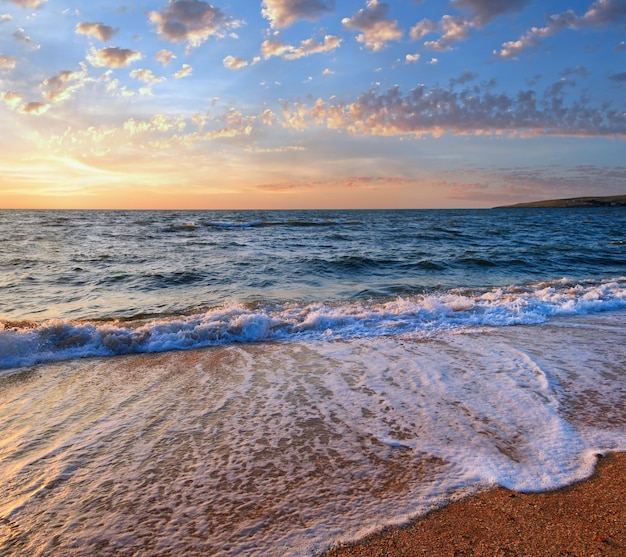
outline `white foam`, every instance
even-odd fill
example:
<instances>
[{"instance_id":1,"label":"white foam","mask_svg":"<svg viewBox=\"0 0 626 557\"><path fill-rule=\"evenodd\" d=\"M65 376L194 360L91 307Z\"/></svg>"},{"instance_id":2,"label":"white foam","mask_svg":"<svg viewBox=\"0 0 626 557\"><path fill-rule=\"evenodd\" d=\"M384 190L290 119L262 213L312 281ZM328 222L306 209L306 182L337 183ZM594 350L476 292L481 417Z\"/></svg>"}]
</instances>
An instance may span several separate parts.
<instances>
[{"instance_id":1,"label":"white foam","mask_svg":"<svg viewBox=\"0 0 626 557\"><path fill-rule=\"evenodd\" d=\"M551 283L486 290L454 290L442 293L383 301L360 301L331 304L313 303L250 307L237 304L228 305L185 317L161 319L143 323L76 323L57 321L44 323L34 328L5 328L0 334L0 368L17 367L70 358L179 350L243 342L256 342L270 340L296 340L372 338L400 334L423 338L446 331L540 323L557 316L578 315L626 308L626 278L602 281L572 282L565 279Z\"/></svg>"},{"instance_id":2,"label":"white foam","mask_svg":"<svg viewBox=\"0 0 626 557\"><path fill-rule=\"evenodd\" d=\"M622 312L564 319L539 326L458 329L423 340L385 336L328 342L317 338L297 342L238 345L217 350L69 362L6 375L0 412L0 469L5 488L0 513L31 532L26 549L34 555L70 550L89 554L98 540L110 542L96 553L107 556L122 546L125 552L262 556L280 550L287 557L311 556L337 541L352 539L390 523L398 523L472 490L498 485L528 492L558 487L591 474L598 453L626 449L626 418L623 407L626 333ZM261 335L273 324L233 308L229 323ZM403 301L394 301L389 307L406 316ZM159 338L171 333L164 324ZM315 327L332 326L330 320Z\"/></svg>"}]
</instances>

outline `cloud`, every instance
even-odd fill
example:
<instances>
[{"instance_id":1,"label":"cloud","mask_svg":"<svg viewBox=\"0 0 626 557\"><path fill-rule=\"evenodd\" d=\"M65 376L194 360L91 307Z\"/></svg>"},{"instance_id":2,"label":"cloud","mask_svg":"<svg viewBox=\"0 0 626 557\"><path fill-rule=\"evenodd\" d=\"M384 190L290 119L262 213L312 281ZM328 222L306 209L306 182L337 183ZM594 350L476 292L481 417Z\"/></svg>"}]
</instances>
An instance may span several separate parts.
<instances>
[{"instance_id":1,"label":"cloud","mask_svg":"<svg viewBox=\"0 0 626 557\"><path fill-rule=\"evenodd\" d=\"M134 50L116 47L109 47L97 50L93 48L87 56L87 59L93 67L101 67L120 68L128 66L131 63L143 59L143 55L139 52Z\"/></svg>"},{"instance_id":2,"label":"cloud","mask_svg":"<svg viewBox=\"0 0 626 557\"><path fill-rule=\"evenodd\" d=\"M154 11L149 14L150 21L157 25L157 33L163 38L172 42L187 42L189 49L197 47L207 40L211 36L222 38L227 35L229 31L240 26L241 22L225 14L218 8L201 0L170 0L161 12Z\"/></svg>"},{"instance_id":3,"label":"cloud","mask_svg":"<svg viewBox=\"0 0 626 557\"><path fill-rule=\"evenodd\" d=\"M281 56L286 53L292 50L293 48L292 46L283 44L279 41L272 39L268 39L263 42L261 46L261 52L264 58L267 59L273 56Z\"/></svg>"},{"instance_id":4,"label":"cloud","mask_svg":"<svg viewBox=\"0 0 626 557\"><path fill-rule=\"evenodd\" d=\"M82 22L77 24L75 29L76 33L96 38L103 42L109 41L119 30L107 25L97 22Z\"/></svg>"},{"instance_id":5,"label":"cloud","mask_svg":"<svg viewBox=\"0 0 626 557\"><path fill-rule=\"evenodd\" d=\"M591 26L605 27L616 22L626 18L626 2L623 0L596 0L585 14L581 20L584 25Z\"/></svg>"},{"instance_id":6,"label":"cloud","mask_svg":"<svg viewBox=\"0 0 626 557\"><path fill-rule=\"evenodd\" d=\"M7 91L5 92L0 92L0 99L7 104L10 108L16 109L24 98L22 94L14 91Z\"/></svg>"},{"instance_id":7,"label":"cloud","mask_svg":"<svg viewBox=\"0 0 626 557\"><path fill-rule=\"evenodd\" d=\"M162 134L172 131L181 132L185 130L186 124L183 118L178 116L168 117L162 114L156 114L148 120L138 120L131 118L125 121L122 126L122 130L130 137L140 134L148 134L153 133Z\"/></svg>"},{"instance_id":8,"label":"cloud","mask_svg":"<svg viewBox=\"0 0 626 557\"><path fill-rule=\"evenodd\" d=\"M503 59L511 59L516 57L524 51L530 48L536 48L547 37L555 34L566 29L604 28L626 19L626 2L622 0L596 0L583 16L577 16L573 10L568 10L564 12L547 16L545 27L532 27L517 40L505 42L500 51L494 51L494 56Z\"/></svg>"},{"instance_id":9,"label":"cloud","mask_svg":"<svg viewBox=\"0 0 626 557\"><path fill-rule=\"evenodd\" d=\"M286 55L285 58L291 60L314 54L320 53L331 52L340 46L342 39L331 35L325 35L323 44L318 42L312 38L301 41L300 45L292 50L293 51Z\"/></svg>"},{"instance_id":10,"label":"cloud","mask_svg":"<svg viewBox=\"0 0 626 557\"><path fill-rule=\"evenodd\" d=\"M247 61L241 58L236 57L229 55L223 59L223 63L224 67L232 70L236 70L241 69L248 65Z\"/></svg>"},{"instance_id":11,"label":"cloud","mask_svg":"<svg viewBox=\"0 0 626 557\"><path fill-rule=\"evenodd\" d=\"M428 19L424 19L418 23L410 29L410 34L411 38L415 40L419 40L428 34L435 32L439 28L436 22Z\"/></svg>"},{"instance_id":12,"label":"cloud","mask_svg":"<svg viewBox=\"0 0 626 557\"><path fill-rule=\"evenodd\" d=\"M20 27L13 33L13 37L15 41L25 43L30 49L35 50L39 49L41 46L33 42L30 36L26 35L24 29Z\"/></svg>"},{"instance_id":13,"label":"cloud","mask_svg":"<svg viewBox=\"0 0 626 557\"><path fill-rule=\"evenodd\" d=\"M287 60L295 60L307 56L320 53L330 52L336 49L340 46L342 39L331 35L326 35L322 44L313 38L302 40L299 46L295 46L284 44L279 41L272 39L264 41L261 47L261 54L266 59L275 56L281 57Z\"/></svg>"},{"instance_id":14,"label":"cloud","mask_svg":"<svg viewBox=\"0 0 626 557\"><path fill-rule=\"evenodd\" d=\"M473 13L473 24L477 27L482 27L486 25L494 19L506 13L522 11L526 6L530 4L530 0L509 0L505 1L499 0L452 0L453 4L462 8L467 8Z\"/></svg>"},{"instance_id":15,"label":"cloud","mask_svg":"<svg viewBox=\"0 0 626 557\"><path fill-rule=\"evenodd\" d=\"M409 179L401 177L385 176L371 176L347 175L349 176L331 177L323 179L297 180L298 181L291 180L287 182L266 183L255 186L255 188L263 191L276 192L290 192L310 190L326 190L351 189L376 190L394 188L398 188L417 185L420 181L413 178ZM303 151L306 149L297 146L270 152L284 152L285 150L296 151ZM268 152L268 151L257 150L255 152Z\"/></svg>"},{"instance_id":16,"label":"cloud","mask_svg":"<svg viewBox=\"0 0 626 557\"><path fill-rule=\"evenodd\" d=\"M621 83L626 82L626 72L623 72L615 74L609 76L609 79L615 82Z\"/></svg>"},{"instance_id":17,"label":"cloud","mask_svg":"<svg viewBox=\"0 0 626 557\"><path fill-rule=\"evenodd\" d=\"M586 67L582 66L583 65L579 65L573 68L567 68L561 72L561 76L564 77L575 75L585 78L589 76L589 72Z\"/></svg>"},{"instance_id":18,"label":"cloud","mask_svg":"<svg viewBox=\"0 0 626 557\"><path fill-rule=\"evenodd\" d=\"M12 56L8 55L0 55L0 69L11 69L15 68L17 64L17 60Z\"/></svg>"},{"instance_id":19,"label":"cloud","mask_svg":"<svg viewBox=\"0 0 626 557\"><path fill-rule=\"evenodd\" d=\"M469 36L469 31L473 23L461 17L457 16L444 15L441 20L440 24L443 34L437 41L428 41L424 43L425 47L434 50L441 51L448 50L451 44L455 42L467 39Z\"/></svg>"},{"instance_id":20,"label":"cloud","mask_svg":"<svg viewBox=\"0 0 626 557\"><path fill-rule=\"evenodd\" d=\"M415 40L419 40L425 36L438 30L442 31L442 36L437 40L425 42L425 47L432 50L441 51L449 50L452 44L467 39L472 28L481 28L497 17L506 13L519 11L529 4L531 0L510 0L506 2L499 0L452 0L453 5L463 8L468 8L472 15L470 19L461 16L443 15L439 23L425 18L410 29L410 36Z\"/></svg>"},{"instance_id":21,"label":"cloud","mask_svg":"<svg viewBox=\"0 0 626 557\"><path fill-rule=\"evenodd\" d=\"M135 69L130 72L130 77L138 80L151 86L159 82L165 81L165 78L154 75L152 71L148 69Z\"/></svg>"},{"instance_id":22,"label":"cloud","mask_svg":"<svg viewBox=\"0 0 626 557\"><path fill-rule=\"evenodd\" d=\"M416 53L414 54L407 54L405 57L405 62L408 63L413 63L417 62L420 58L420 54Z\"/></svg>"},{"instance_id":23,"label":"cloud","mask_svg":"<svg viewBox=\"0 0 626 557\"><path fill-rule=\"evenodd\" d=\"M172 52L168 50L163 49L157 52L155 59L159 62L164 66L167 66L172 60L176 58L176 57Z\"/></svg>"},{"instance_id":24,"label":"cloud","mask_svg":"<svg viewBox=\"0 0 626 557\"><path fill-rule=\"evenodd\" d=\"M334 0L320 1L322 0L263 0L262 5L262 15L270 21L271 28L283 28L288 27L299 19L316 20L323 15L334 11Z\"/></svg>"},{"instance_id":25,"label":"cloud","mask_svg":"<svg viewBox=\"0 0 626 557\"><path fill-rule=\"evenodd\" d=\"M0 24L12 20L12 16L9 14L2 14L0 17Z\"/></svg>"},{"instance_id":26,"label":"cloud","mask_svg":"<svg viewBox=\"0 0 626 557\"><path fill-rule=\"evenodd\" d=\"M464 71L458 78L454 78L450 79L450 88L452 88L456 85L463 84L475 80L479 75L475 73L470 71Z\"/></svg>"},{"instance_id":27,"label":"cloud","mask_svg":"<svg viewBox=\"0 0 626 557\"><path fill-rule=\"evenodd\" d=\"M403 31L398 28L398 22L387 18L387 13L389 9L389 4L375 0L368 0L365 8L360 10L351 18L344 18L342 21L343 25L349 29L360 32L356 39L373 51L378 51L383 49L388 41L398 40L402 37Z\"/></svg>"},{"instance_id":28,"label":"cloud","mask_svg":"<svg viewBox=\"0 0 626 557\"><path fill-rule=\"evenodd\" d=\"M26 114L39 115L43 114L49 110L50 105L45 103L33 101L25 104L20 108L20 112Z\"/></svg>"},{"instance_id":29,"label":"cloud","mask_svg":"<svg viewBox=\"0 0 626 557\"><path fill-rule=\"evenodd\" d=\"M282 105L285 125L301 131L312 125L336 129L344 129L353 134L381 136L411 135L418 137L429 135L438 137L447 132L460 135L503 134L522 137L542 135L551 136L585 136L626 137L626 113L605 103L594 107L588 99L579 99L566 103L562 95L563 89L572 84L566 80L549 86L540 98L533 90L520 91L516 94L492 93L487 86L475 86L458 91L451 88L434 87L429 89L423 84L403 95L399 87L393 87L383 93L374 88L350 103L317 100L312 107L298 103Z\"/></svg>"},{"instance_id":30,"label":"cloud","mask_svg":"<svg viewBox=\"0 0 626 557\"><path fill-rule=\"evenodd\" d=\"M80 71L63 71L56 75L45 80L42 84L43 94L44 98L51 102L58 102L72 98L75 92L84 86L87 73L87 66L82 62Z\"/></svg>"},{"instance_id":31,"label":"cloud","mask_svg":"<svg viewBox=\"0 0 626 557\"><path fill-rule=\"evenodd\" d=\"M48 0L4 0L10 2L24 9L36 8L37 9L43 6Z\"/></svg>"},{"instance_id":32,"label":"cloud","mask_svg":"<svg viewBox=\"0 0 626 557\"><path fill-rule=\"evenodd\" d=\"M174 79L181 79L189 76L192 74L193 70L192 66L188 64L183 64L180 70L173 74Z\"/></svg>"}]
</instances>

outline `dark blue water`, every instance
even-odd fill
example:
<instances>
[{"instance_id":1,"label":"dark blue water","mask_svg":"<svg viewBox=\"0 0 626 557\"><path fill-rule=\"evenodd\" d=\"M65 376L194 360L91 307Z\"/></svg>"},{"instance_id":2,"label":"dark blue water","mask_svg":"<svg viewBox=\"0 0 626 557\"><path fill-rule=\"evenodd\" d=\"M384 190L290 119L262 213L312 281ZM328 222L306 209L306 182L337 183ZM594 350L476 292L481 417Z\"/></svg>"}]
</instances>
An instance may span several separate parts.
<instances>
[{"instance_id":1,"label":"dark blue water","mask_svg":"<svg viewBox=\"0 0 626 557\"><path fill-rule=\"evenodd\" d=\"M45 349L48 359L64 345L73 347L75 355L162 350L250 340L283 339L306 331L352 337L477 324L497 325L536 321L556 312L582 312L624 308L626 281L626 211L622 208L594 209L311 211L141 211L0 211L0 320L5 326L5 366L20 364L19 354L35 349L14 333L37 330L52 344ZM103 322L121 343L102 348ZM133 336L133 328L148 323L150 343ZM388 305L399 299L409 304L395 310L395 323ZM61 320L67 327L59 325L50 333L50 320ZM558 293L546 292L546 284Z\"/></svg>"}]
</instances>

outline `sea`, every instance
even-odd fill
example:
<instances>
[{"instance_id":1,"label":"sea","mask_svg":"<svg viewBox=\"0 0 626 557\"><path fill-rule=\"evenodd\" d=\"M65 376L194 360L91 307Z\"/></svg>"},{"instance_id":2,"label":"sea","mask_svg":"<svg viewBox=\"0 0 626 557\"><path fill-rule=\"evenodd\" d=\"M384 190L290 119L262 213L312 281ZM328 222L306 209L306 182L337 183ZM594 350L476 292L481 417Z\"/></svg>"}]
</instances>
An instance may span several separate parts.
<instances>
[{"instance_id":1,"label":"sea","mask_svg":"<svg viewBox=\"0 0 626 557\"><path fill-rule=\"evenodd\" d=\"M0 211L0 554L8 556L254 556L317 557L328 549L392 525L402 524L448 503L498 485L521 492L551 490L590 476L601 455L626 450L626 208L310 211Z\"/></svg>"}]
</instances>

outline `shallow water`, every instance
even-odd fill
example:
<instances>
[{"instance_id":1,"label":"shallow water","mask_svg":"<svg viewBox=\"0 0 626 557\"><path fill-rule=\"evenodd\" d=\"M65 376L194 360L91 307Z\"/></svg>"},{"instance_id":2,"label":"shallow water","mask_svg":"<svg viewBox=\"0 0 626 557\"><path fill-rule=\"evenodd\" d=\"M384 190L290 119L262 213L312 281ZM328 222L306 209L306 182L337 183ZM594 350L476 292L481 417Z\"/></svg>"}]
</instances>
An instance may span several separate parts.
<instances>
[{"instance_id":1,"label":"shallow water","mask_svg":"<svg viewBox=\"0 0 626 557\"><path fill-rule=\"evenodd\" d=\"M11 555L181 555L272 555L311 556L338 542L359 537L386 524L402 522L448 500L496 484L523 491L551 489L591 474L597 453L626 450L626 383L622 362L626 361L626 313L613 312L565 319L547 324L444 333L427 340L389 338L243 344L182 352L76 360L5 372L0 379L0 475L5 492L0 504L0 553Z\"/></svg>"}]
</instances>

